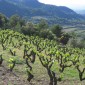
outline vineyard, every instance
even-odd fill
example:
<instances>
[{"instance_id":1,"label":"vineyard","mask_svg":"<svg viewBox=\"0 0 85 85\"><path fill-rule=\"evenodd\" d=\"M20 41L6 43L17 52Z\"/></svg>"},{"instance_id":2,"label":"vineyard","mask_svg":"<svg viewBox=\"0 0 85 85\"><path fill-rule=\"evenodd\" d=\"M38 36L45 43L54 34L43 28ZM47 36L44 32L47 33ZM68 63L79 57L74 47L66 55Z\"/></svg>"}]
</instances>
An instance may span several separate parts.
<instances>
[{"instance_id":1,"label":"vineyard","mask_svg":"<svg viewBox=\"0 0 85 85\"><path fill-rule=\"evenodd\" d=\"M0 85L85 85L85 73L84 75L85 69L85 49L74 48L62 45L53 40L51 40L40 38L37 36L26 36L17 32L10 30L1 30L0 33Z\"/></svg>"}]
</instances>

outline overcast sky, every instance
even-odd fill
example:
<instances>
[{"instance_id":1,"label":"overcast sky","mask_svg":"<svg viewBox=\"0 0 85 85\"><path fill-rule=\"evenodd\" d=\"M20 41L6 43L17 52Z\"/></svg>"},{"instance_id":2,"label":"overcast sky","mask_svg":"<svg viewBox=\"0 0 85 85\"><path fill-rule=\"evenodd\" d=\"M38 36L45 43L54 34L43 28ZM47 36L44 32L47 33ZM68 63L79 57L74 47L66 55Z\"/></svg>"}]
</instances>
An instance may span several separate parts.
<instances>
[{"instance_id":1,"label":"overcast sky","mask_svg":"<svg viewBox=\"0 0 85 85\"><path fill-rule=\"evenodd\" d=\"M59 6L66 6L72 9L77 10L85 10L85 0L37 0L43 3L56 5Z\"/></svg>"}]
</instances>

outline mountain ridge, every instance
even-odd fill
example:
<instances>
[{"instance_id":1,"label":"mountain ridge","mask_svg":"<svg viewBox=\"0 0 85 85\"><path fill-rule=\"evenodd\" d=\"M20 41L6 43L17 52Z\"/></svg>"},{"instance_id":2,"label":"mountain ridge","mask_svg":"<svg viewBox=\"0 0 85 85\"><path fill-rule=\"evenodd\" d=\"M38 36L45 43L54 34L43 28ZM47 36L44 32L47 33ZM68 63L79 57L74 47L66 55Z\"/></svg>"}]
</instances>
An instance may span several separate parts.
<instances>
[{"instance_id":1,"label":"mountain ridge","mask_svg":"<svg viewBox=\"0 0 85 85\"><path fill-rule=\"evenodd\" d=\"M71 9L67 7L63 6L57 6L40 3L38 0L0 0L0 12L3 13L8 17L12 16L13 14L17 14L23 17L25 16L28 17L32 18L37 16L38 18L38 16L43 18L47 18L48 20L48 18L52 20L52 18L55 18L56 16L56 19L62 19L60 18L64 19L68 19L73 20L78 19L76 20L81 20L85 19L84 17L78 14Z\"/></svg>"}]
</instances>

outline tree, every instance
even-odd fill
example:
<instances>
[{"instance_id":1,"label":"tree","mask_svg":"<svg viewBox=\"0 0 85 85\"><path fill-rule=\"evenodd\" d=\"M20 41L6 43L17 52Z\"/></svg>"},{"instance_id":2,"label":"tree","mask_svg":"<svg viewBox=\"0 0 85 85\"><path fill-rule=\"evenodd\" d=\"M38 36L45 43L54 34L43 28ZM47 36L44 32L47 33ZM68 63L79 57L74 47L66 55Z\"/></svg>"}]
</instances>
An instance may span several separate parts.
<instances>
[{"instance_id":1,"label":"tree","mask_svg":"<svg viewBox=\"0 0 85 85\"><path fill-rule=\"evenodd\" d=\"M0 15L0 27L2 28L3 26L3 29L6 25L8 21L8 20L5 15L1 14Z\"/></svg>"},{"instance_id":2,"label":"tree","mask_svg":"<svg viewBox=\"0 0 85 85\"><path fill-rule=\"evenodd\" d=\"M56 37L60 37L62 33L62 29L64 29L62 27L58 25L54 25L51 30L56 36Z\"/></svg>"},{"instance_id":3,"label":"tree","mask_svg":"<svg viewBox=\"0 0 85 85\"><path fill-rule=\"evenodd\" d=\"M15 28L17 26L23 27L21 26L25 25L25 19L24 21L21 17L17 15L14 15L10 17L9 22L9 23L12 28Z\"/></svg>"},{"instance_id":4,"label":"tree","mask_svg":"<svg viewBox=\"0 0 85 85\"><path fill-rule=\"evenodd\" d=\"M70 36L68 33L63 33L59 39L60 43L64 44L65 46L69 40Z\"/></svg>"},{"instance_id":5,"label":"tree","mask_svg":"<svg viewBox=\"0 0 85 85\"><path fill-rule=\"evenodd\" d=\"M54 39L55 35L53 35L53 33L48 29L44 29L46 30L41 30L39 34L39 36L43 38L47 38L51 40Z\"/></svg>"},{"instance_id":6,"label":"tree","mask_svg":"<svg viewBox=\"0 0 85 85\"><path fill-rule=\"evenodd\" d=\"M37 35L38 34L39 35L38 29L36 28L34 24L30 22L31 23L26 23L26 25L22 27L21 32L25 34L26 35ZM38 32L38 33L37 34L37 32Z\"/></svg>"},{"instance_id":7,"label":"tree","mask_svg":"<svg viewBox=\"0 0 85 85\"><path fill-rule=\"evenodd\" d=\"M38 25L38 28L41 29L47 29L48 28L48 24L46 20L42 19L41 19Z\"/></svg>"}]
</instances>

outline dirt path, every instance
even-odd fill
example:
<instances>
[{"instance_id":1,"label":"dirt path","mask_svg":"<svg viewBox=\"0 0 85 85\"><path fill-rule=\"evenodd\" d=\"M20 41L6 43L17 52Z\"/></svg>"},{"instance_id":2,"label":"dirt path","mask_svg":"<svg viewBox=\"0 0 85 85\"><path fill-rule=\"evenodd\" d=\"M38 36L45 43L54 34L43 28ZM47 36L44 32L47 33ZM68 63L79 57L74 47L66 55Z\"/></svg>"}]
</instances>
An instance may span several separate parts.
<instances>
[{"instance_id":1,"label":"dirt path","mask_svg":"<svg viewBox=\"0 0 85 85\"><path fill-rule=\"evenodd\" d=\"M47 84L48 82L44 80L46 79L36 80L34 79L30 82L28 82L28 81L21 78L14 73L13 72L9 72L8 69L3 66L0 66L0 85L49 85ZM44 83L43 84L43 82L44 82Z\"/></svg>"},{"instance_id":2,"label":"dirt path","mask_svg":"<svg viewBox=\"0 0 85 85\"><path fill-rule=\"evenodd\" d=\"M30 83L26 80L21 78L19 75L17 76L18 75L12 72L9 72L8 69L3 66L0 66L0 85L49 85L49 81L48 81L44 78L43 78L39 80L37 80L34 78ZM85 85L85 82L81 82L77 80L71 80L73 81L69 80L65 80L61 82L58 82L58 85Z\"/></svg>"}]
</instances>

